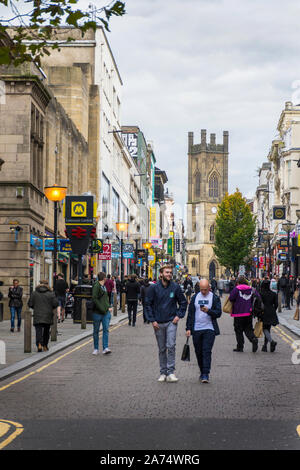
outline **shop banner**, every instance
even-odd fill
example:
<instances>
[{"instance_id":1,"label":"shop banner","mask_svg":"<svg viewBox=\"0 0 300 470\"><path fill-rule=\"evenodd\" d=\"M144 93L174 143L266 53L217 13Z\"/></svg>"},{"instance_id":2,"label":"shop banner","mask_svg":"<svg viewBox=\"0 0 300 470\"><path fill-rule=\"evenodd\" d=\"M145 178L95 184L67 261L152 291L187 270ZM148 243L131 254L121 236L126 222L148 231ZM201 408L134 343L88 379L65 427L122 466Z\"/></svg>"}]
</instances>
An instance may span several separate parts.
<instances>
[{"instance_id":1,"label":"shop banner","mask_svg":"<svg viewBox=\"0 0 300 470\"><path fill-rule=\"evenodd\" d=\"M103 251L102 253L98 253L98 260L111 260L112 258L112 245L110 244L103 244Z\"/></svg>"}]
</instances>

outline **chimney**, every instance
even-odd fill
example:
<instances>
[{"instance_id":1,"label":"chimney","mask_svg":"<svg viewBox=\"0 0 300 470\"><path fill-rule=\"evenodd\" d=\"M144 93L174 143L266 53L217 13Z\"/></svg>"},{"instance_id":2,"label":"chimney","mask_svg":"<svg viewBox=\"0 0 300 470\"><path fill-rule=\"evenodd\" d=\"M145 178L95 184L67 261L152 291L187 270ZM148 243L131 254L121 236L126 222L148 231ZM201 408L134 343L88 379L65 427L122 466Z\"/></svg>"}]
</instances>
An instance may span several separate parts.
<instances>
[{"instance_id":1,"label":"chimney","mask_svg":"<svg viewBox=\"0 0 300 470\"><path fill-rule=\"evenodd\" d=\"M211 146L215 146L216 144L216 134L212 133L214 134L210 134L210 144Z\"/></svg>"},{"instance_id":2,"label":"chimney","mask_svg":"<svg viewBox=\"0 0 300 470\"><path fill-rule=\"evenodd\" d=\"M188 153L191 153L192 148L193 144L193 140L194 136L193 132L189 132L188 135Z\"/></svg>"}]
</instances>

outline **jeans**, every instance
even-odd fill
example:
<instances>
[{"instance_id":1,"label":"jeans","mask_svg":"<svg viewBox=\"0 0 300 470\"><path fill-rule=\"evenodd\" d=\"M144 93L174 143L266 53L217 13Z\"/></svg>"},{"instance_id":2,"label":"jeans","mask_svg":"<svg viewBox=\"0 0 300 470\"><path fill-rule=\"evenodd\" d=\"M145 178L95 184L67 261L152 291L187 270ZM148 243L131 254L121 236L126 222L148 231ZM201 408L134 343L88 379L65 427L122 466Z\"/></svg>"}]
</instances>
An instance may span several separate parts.
<instances>
[{"instance_id":1,"label":"jeans","mask_svg":"<svg viewBox=\"0 0 300 470\"><path fill-rule=\"evenodd\" d=\"M128 317L129 323L131 323L131 315L133 314L132 322L134 326L136 322L137 309L138 303L138 301L127 301Z\"/></svg>"},{"instance_id":2,"label":"jeans","mask_svg":"<svg viewBox=\"0 0 300 470\"><path fill-rule=\"evenodd\" d=\"M241 317L235 317L234 320L234 328L236 336L237 342L237 348L239 349L243 349L244 345L244 332L250 342L253 342L253 340L257 340L256 335L255 337L252 322L252 316L250 315L251 316Z\"/></svg>"},{"instance_id":3,"label":"jeans","mask_svg":"<svg viewBox=\"0 0 300 470\"><path fill-rule=\"evenodd\" d=\"M94 349L99 350L99 337L100 325L102 321L103 332L102 335L102 340L103 350L107 348L108 348L109 326L111 315L109 311L106 315L102 315L97 313L93 313L93 331Z\"/></svg>"},{"instance_id":4,"label":"jeans","mask_svg":"<svg viewBox=\"0 0 300 470\"><path fill-rule=\"evenodd\" d=\"M193 331L193 342L198 363L201 374L205 375L209 375L211 367L212 350L215 339L215 331L208 329L205 330Z\"/></svg>"},{"instance_id":5,"label":"jeans","mask_svg":"<svg viewBox=\"0 0 300 470\"><path fill-rule=\"evenodd\" d=\"M223 289L219 289L219 295L221 299L223 293Z\"/></svg>"},{"instance_id":6,"label":"jeans","mask_svg":"<svg viewBox=\"0 0 300 470\"><path fill-rule=\"evenodd\" d=\"M11 328L14 328L15 324L15 314L17 313L18 320L18 324L17 325L19 329L21 326L21 315L22 307L10 307L11 317Z\"/></svg>"},{"instance_id":7,"label":"jeans","mask_svg":"<svg viewBox=\"0 0 300 470\"><path fill-rule=\"evenodd\" d=\"M39 343L40 344L43 346L48 346L49 339L50 333L50 325L48 324L40 323L42 324L37 324L35 325L36 333L36 345L37 347Z\"/></svg>"},{"instance_id":8,"label":"jeans","mask_svg":"<svg viewBox=\"0 0 300 470\"><path fill-rule=\"evenodd\" d=\"M159 329L155 330L155 334L159 350L160 374L169 375L174 373L175 369L176 342L177 326L171 322L161 323L159 325Z\"/></svg>"}]
</instances>

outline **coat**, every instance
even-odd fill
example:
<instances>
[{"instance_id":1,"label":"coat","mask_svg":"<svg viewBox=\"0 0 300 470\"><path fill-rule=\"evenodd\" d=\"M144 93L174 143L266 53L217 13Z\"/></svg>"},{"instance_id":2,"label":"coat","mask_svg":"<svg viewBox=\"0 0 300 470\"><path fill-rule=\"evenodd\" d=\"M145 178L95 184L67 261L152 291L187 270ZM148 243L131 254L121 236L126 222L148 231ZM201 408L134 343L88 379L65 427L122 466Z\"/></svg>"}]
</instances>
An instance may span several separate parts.
<instances>
[{"instance_id":1,"label":"coat","mask_svg":"<svg viewBox=\"0 0 300 470\"><path fill-rule=\"evenodd\" d=\"M220 334L219 325L218 327L217 318L220 318L222 314L221 303L220 299L217 295L213 294L213 300L211 309L208 312L208 314L211 318L214 329L216 336ZM186 330L190 330L193 336L195 321L195 314L196 310L195 305L195 300L198 294L195 294L191 299L190 303L188 307L188 313L186 325Z\"/></svg>"},{"instance_id":2,"label":"coat","mask_svg":"<svg viewBox=\"0 0 300 470\"><path fill-rule=\"evenodd\" d=\"M42 323L51 325L53 322L54 314L53 309L57 307L59 303L56 297L54 292L50 290L47 286L43 285L39 285L33 293L32 293L28 302L28 307L33 309L33 325L42 324Z\"/></svg>"},{"instance_id":3,"label":"coat","mask_svg":"<svg viewBox=\"0 0 300 470\"><path fill-rule=\"evenodd\" d=\"M186 299L179 285L172 281L165 286L163 284L161 280L156 284L151 284L147 292L145 299L145 307L146 311L145 314L148 321L153 322L164 323L172 321L177 316L182 319L185 316L187 305Z\"/></svg>"},{"instance_id":4,"label":"coat","mask_svg":"<svg viewBox=\"0 0 300 470\"><path fill-rule=\"evenodd\" d=\"M278 301L277 294L274 292L270 290L263 290L262 289L261 294L262 301L264 305L264 309L262 317L263 325L269 326L270 325L275 326L279 324L279 323L276 311L278 306Z\"/></svg>"},{"instance_id":5,"label":"coat","mask_svg":"<svg viewBox=\"0 0 300 470\"><path fill-rule=\"evenodd\" d=\"M105 286L102 286L98 281L96 282L95 282L92 289L92 293L93 307L94 312L101 315L105 315L108 313L110 306L109 298L108 293Z\"/></svg>"},{"instance_id":6,"label":"coat","mask_svg":"<svg viewBox=\"0 0 300 470\"><path fill-rule=\"evenodd\" d=\"M140 292L140 286L138 282L134 280L130 279L126 284L125 288L126 296L126 301L138 301L138 295Z\"/></svg>"},{"instance_id":7,"label":"coat","mask_svg":"<svg viewBox=\"0 0 300 470\"><path fill-rule=\"evenodd\" d=\"M234 317L244 317L252 315L252 296L255 295L259 297L259 293L255 290L253 292L250 286L244 284L240 284L233 289L229 296L229 300L233 303L233 310L231 316Z\"/></svg>"},{"instance_id":8,"label":"coat","mask_svg":"<svg viewBox=\"0 0 300 470\"><path fill-rule=\"evenodd\" d=\"M19 287L10 287L9 289L8 296L10 300L9 301L9 307L13 307L20 308L23 306L22 298L23 292L23 290L21 286L17 286Z\"/></svg>"}]
</instances>

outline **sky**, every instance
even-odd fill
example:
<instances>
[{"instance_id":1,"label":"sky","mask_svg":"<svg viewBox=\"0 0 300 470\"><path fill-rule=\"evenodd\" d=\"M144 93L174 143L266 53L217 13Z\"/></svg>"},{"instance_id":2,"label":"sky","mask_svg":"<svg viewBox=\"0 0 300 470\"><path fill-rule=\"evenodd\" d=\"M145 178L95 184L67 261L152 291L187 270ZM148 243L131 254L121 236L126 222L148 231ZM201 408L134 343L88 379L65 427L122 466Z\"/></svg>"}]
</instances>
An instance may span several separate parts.
<instances>
[{"instance_id":1,"label":"sky","mask_svg":"<svg viewBox=\"0 0 300 470\"><path fill-rule=\"evenodd\" d=\"M222 143L223 130L229 131L229 191L234 192L237 186L247 198L252 198L257 184L257 169L265 161L273 139L277 136L277 124L285 102L300 103L300 30L299 26L300 10L300 0L186 0L126 0L126 16L111 19L111 32L107 35L123 81L121 120L122 125L138 125L145 135L146 140L153 142L158 167L166 171L168 178L167 187L181 207L187 202L188 170L187 143L189 130L194 132L194 143L200 143L201 129L207 129L207 134L216 133L216 143ZM101 5L104 1L94 0L94 4ZM87 5L89 1L81 0L81 4Z\"/></svg>"}]
</instances>

